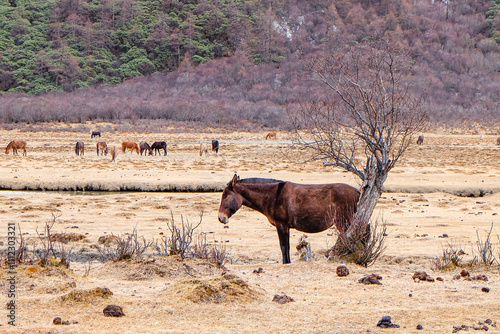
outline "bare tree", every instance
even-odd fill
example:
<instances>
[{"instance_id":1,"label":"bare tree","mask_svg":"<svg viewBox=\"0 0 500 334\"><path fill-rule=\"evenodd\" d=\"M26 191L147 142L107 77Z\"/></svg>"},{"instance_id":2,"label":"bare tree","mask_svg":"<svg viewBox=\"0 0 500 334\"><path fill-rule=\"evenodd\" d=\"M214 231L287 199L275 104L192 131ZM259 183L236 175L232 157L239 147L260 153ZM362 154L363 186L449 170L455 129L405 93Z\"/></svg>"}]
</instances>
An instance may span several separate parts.
<instances>
[{"instance_id":1,"label":"bare tree","mask_svg":"<svg viewBox=\"0 0 500 334\"><path fill-rule=\"evenodd\" d=\"M319 57L310 65L315 78L323 82L332 95L322 101L303 102L296 112L290 113L296 132L296 145L307 152L308 159L325 161L325 165L337 166L353 173L361 180L361 194L358 204L358 208L350 228L346 232L347 239L355 234L353 230L365 226L369 232L369 222L382 191L389 172L396 164L410 144L414 135L425 129L427 114L421 110L421 100L409 94L407 88L402 79L409 61L400 53L391 49L384 43L383 47L360 45L350 48L345 52L338 52L327 57Z\"/></svg>"}]
</instances>

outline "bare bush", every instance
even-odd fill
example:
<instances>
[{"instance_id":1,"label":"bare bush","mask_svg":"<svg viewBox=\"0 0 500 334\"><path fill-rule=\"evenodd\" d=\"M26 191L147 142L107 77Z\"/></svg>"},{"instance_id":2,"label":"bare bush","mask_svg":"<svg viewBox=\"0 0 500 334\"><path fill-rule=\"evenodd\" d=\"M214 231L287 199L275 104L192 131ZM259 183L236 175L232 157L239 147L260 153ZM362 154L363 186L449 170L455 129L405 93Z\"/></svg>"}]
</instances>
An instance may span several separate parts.
<instances>
[{"instance_id":1,"label":"bare bush","mask_svg":"<svg viewBox=\"0 0 500 334\"><path fill-rule=\"evenodd\" d=\"M203 216L203 212L200 213L200 220L198 224L194 226L190 224L188 219L184 220L184 216L181 214L181 224L179 228L176 224L173 212L171 212L172 220L171 222L167 222L168 229L170 230L170 237L162 237L161 241L156 243L157 252L161 255L179 255L184 258L191 254L191 246L193 239L193 234L195 230L202 222Z\"/></svg>"},{"instance_id":2,"label":"bare bush","mask_svg":"<svg viewBox=\"0 0 500 334\"><path fill-rule=\"evenodd\" d=\"M193 255L201 259L207 259L209 258L210 250L208 246L207 238L206 237L206 233L199 233L196 239L196 241L193 247Z\"/></svg>"},{"instance_id":3,"label":"bare bush","mask_svg":"<svg viewBox=\"0 0 500 334\"><path fill-rule=\"evenodd\" d=\"M33 261L31 257L29 257L28 247L23 235L22 232L20 225L18 223L18 235L16 238L17 248L15 254L16 263L18 264L22 264Z\"/></svg>"},{"instance_id":4,"label":"bare bush","mask_svg":"<svg viewBox=\"0 0 500 334\"><path fill-rule=\"evenodd\" d=\"M104 261L111 260L115 262L132 259L140 260L145 252L153 243L152 241L148 242L144 236L139 237L135 226L132 232L121 236L114 236L114 241L105 246L96 246Z\"/></svg>"},{"instance_id":5,"label":"bare bush","mask_svg":"<svg viewBox=\"0 0 500 334\"><path fill-rule=\"evenodd\" d=\"M355 228L352 229L352 235L348 236L344 233L337 232L337 242L329 251L326 256L330 259L340 259L355 263L362 266L367 267L373 264L385 250L385 241L387 234L387 227L385 221L382 225L381 229L379 229L379 221L377 220L369 225L359 225Z\"/></svg>"},{"instance_id":6,"label":"bare bush","mask_svg":"<svg viewBox=\"0 0 500 334\"><path fill-rule=\"evenodd\" d=\"M434 270L450 270L462 266L463 256L467 254L460 248L458 248L454 245L448 241L448 248L443 249L442 256L438 257L433 260Z\"/></svg>"},{"instance_id":7,"label":"bare bush","mask_svg":"<svg viewBox=\"0 0 500 334\"><path fill-rule=\"evenodd\" d=\"M491 240L491 236L493 228L493 223L490 229L487 233L486 238L482 240L480 236L478 231L476 231L477 237L477 250L479 254L479 261L485 265L490 266L496 263L500 265L499 259L495 255L495 246Z\"/></svg>"},{"instance_id":8,"label":"bare bush","mask_svg":"<svg viewBox=\"0 0 500 334\"><path fill-rule=\"evenodd\" d=\"M213 263L219 268L225 267L224 266L224 262L225 264L227 254L226 251L226 245L223 241L219 244L214 244L211 249L210 251L208 260Z\"/></svg>"},{"instance_id":9,"label":"bare bush","mask_svg":"<svg viewBox=\"0 0 500 334\"><path fill-rule=\"evenodd\" d=\"M39 232L37 227L36 231L38 238L42 246L39 249L35 243L33 247L33 254L40 262L41 266L54 265L63 266L68 269L70 268L72 252L74 248L74 243L70 248L63 242L52 234L52 229L56 221L61 216L52 213L52 221L45 224L44 231L43 233Z\"/></svg>"}]
</instances>

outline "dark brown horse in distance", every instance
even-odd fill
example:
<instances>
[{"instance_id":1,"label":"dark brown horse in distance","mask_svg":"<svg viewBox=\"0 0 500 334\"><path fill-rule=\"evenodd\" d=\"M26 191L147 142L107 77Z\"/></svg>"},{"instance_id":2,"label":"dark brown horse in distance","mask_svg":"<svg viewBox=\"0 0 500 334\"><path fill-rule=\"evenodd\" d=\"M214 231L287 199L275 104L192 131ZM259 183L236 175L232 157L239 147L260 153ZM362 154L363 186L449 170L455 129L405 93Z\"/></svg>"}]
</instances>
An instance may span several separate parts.
<instances>
[{"instance_id":1,"label":"dark brown horse in distance","mask_svg":"<svg viewBox=\"0 0 500 334\"><path fill-rule=\"evenodd\" d=\"M271 179L263 179L257 178L241 179L235 174L223 192L218 217L221 223L227 224L231 216L243 205L260 212L266 216L271 224L276 227L278 234L282 255L283 263L290 263L290 246L289 235L290 227L302 232L311 233L321 232L335 225L340 232L345 232L349 226L356 211L360 193L357 189L349 185L340 183L328 184L307 185Z\"/></svg>"},{"instance_id":2,"label":"dark brown horse in distance","mask_svg":"<svg viewBox=\"0 0 500 334\"><path fill-rule=\"evenodd\" d=\"M157 152L160 156L161 155L160 150L164 149L164 154L166 157L167 153L167 143L164 141L157 141L153 143L151 147L154 152L156 157Z\"/></svg>"},{"instance_id":3,"label":"dark brown horse in distance","mask_svg":"<svg viewBox=\"0 0 500 334\"><path fill-rule=\"evenodd\" d=\"M80 141L79 140L76 144L75 149L75 154L78 156L83 156L84 154L84 142Z\"/></svg>"},{"instance_id":4,"label":"dark brown horse in distance","mask_svg":"<svg viewBox=\"0 0 500 334\"><path fill-rule=\"evenodd\" d=\"M417 140L417 144L420 145L422 145L424 140L424 136L422 135L420 135Z\"/></svg>"},{"instance_id":5,"label":"dark brown horse in distance","mask_svg":"<svg viewBox=\"0 0 500 334\"><path fill-rule=\"evenodd\" d=\"M101 132L99 131L92 131L91 136L91 138L97 137L97 135L100 139L101 135Z\"/></svg>"},{"instance_id":6,"label":"dark brown horse in distance","mask_svg":"<svg viewBox=\"0 0 500 334\"><path fill-rule=\"evenodd\" d=\"M107 155L108 153L108 148L106 142L98 142L96 145L97 155Z\"/></svg>"},{"instance_id":7,"label":"dark brown horse in distance","mask_svg":"<svg viewBox=\"0 0 500 334\"><path fill-rule=\"evenodd\" d=\"M126 151L126 149L130 149L131 154L134 150L138 153L136 154L140 154L140 150L138 144L134 142L128 141L124 141L126 142L122 142L122 150L124 154Z\"/></svg>"},{"instance_id":8,"label":"dark brown horse in distance","mask_svg":"<svg viewBox=\"0 0 500 334\"><path fill-rule=\"evenodd\" d=\"M146 151L150 154L148 155L153 155L152 149L150 145L146 142L140 142L139 146L140 148L140 153L142 157L143 152L146 154L145 150Z\"/></svg>"},{"instance_id":9,"label":"dark brown horse in distance","mask_svg":"<svg viewBox=\"0 0 500 334\"><path fill-rule=\"evenodd\" d=\"M18 140L14 140L10 142L9 142L6 148L5 155L6 153L7 155L12 148L13 154L14 155L18 155L17 149L21 150L23 150L23 155L26 156L27 154L26 149L27 143L24 141Z\"/></svg>"},{"instance_id":10,"label":"dark brown horse in distance","mask_svg":"<svg viewBox=\"0 0 500 334\"><path fill-rule=\"evenodd\" d=\"M276 132L269 132L266 136L265 138L266 140L271 139L277 139L277 135Z\"/></svg>"},{"instance_id":11,"label":"dark brown horse in distance","mask_svg":"<svg viewBox=\"0 0 500 334\"><path fill-rule=\"evenodd\" d=\"M218 156L219 146L219 141L214 139L213 141L212 139L212 151L214 151Z\"/></svg>"}]
</instances>

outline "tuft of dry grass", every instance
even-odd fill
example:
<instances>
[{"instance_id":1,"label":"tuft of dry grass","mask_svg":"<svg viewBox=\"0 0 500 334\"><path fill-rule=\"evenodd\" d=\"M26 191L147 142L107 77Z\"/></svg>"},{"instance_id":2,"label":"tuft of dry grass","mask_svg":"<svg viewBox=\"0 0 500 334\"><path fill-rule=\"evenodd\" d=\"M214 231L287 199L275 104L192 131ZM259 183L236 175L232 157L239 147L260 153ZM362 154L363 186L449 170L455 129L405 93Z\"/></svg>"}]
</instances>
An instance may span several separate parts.
<instances>
[{"instance_id":1,"label":"tuft of dry grass","mask_svg":"<svg viewBox=\"0 0 500 334\"><path fill-rule=\"evenodd\" d=\"M249 284L238 276L234 274L227 273L223 273L219 276L214 278L199 278L182 280L175 285L171 292L181 300L187 300L196 303L215 303L215 304L231 302L245 302L256 299L262 293L256 288L251 288Z\"/></svg>"},{"instance_id":2,"label":"tuft of dry grass","mask_svg":"<svg viewBox=\"0 0 500 334\"><path fill-rule=\"evenodd\" d=\"M72 305L76 303L86 304L99 305L106 299L112 296L113 294L109 289L97 287L93 289L76 289L67 294L59 297L59 301L64 304Z\"/></svg>"}]
</instances>

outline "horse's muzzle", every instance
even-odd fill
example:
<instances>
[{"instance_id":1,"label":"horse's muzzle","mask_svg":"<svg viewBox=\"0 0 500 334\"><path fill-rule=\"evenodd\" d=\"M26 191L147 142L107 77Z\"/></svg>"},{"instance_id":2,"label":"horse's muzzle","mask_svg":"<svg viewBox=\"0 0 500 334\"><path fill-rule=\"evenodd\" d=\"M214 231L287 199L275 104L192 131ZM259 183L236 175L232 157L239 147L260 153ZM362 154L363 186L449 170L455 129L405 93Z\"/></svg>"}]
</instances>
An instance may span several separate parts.
<instances>
[{"instance_id":1,"label":"horse's muzzle","mask_svg":"<svg viewBox=\"0 0 500 334\"><path fill-rule=\"evenodd\" d=\"M229 222L229 218L223 213L219 212L218 217L219 221L224 224L227 224Z\"/></svg>"}]
</instances>

